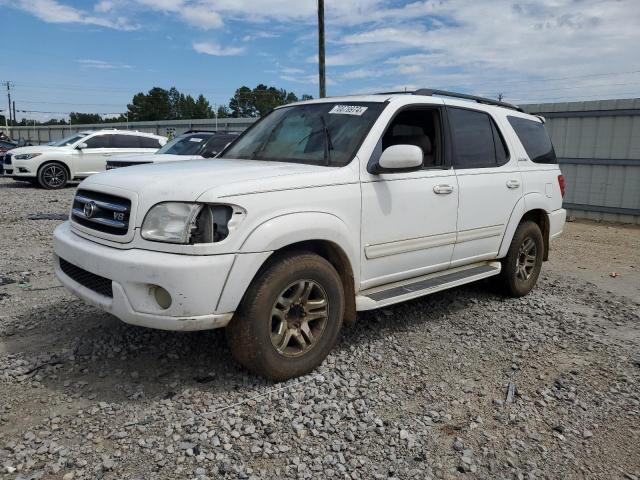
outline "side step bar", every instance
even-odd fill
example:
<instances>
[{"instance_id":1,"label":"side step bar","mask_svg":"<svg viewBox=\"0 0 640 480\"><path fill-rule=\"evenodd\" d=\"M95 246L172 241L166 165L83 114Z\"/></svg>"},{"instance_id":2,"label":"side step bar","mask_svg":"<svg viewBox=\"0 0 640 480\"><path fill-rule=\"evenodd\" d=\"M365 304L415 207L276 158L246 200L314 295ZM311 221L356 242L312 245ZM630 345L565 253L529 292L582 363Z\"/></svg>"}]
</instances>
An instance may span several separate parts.
<instances>
[{"instance_id":1,"label":"side step bar","mask_svg":"<svg viewBox=\"0 0 640 480\"><path fill-rule=\"evenodd\" d=\"M381 286L362 291L356 296L356 309L360 311L374 309L416 298L472 282L499 274L501 270L501 262L483 262L452 269Z\"/></svg>"}]
</instances>

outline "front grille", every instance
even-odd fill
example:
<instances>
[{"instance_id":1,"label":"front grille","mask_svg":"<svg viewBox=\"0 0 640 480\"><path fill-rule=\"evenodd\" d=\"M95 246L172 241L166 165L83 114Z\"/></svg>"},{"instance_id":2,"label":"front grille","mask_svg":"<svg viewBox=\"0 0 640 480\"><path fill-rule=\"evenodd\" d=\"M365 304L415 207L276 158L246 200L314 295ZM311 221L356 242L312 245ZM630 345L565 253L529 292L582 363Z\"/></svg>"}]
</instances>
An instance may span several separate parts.
<instances>
[{"instance_id":1,"label":"front grille","mask_svg":"<svg viewBox=\"0 0 640 480\"><path fill-rule=\"evenodd\" d=\"M149 164L154 162L148 162L120 161L108 161L106 164L106 170L110 170L118 168L138 165Z\"/></svg>"},{"instance_id":2,"label":"front grille","mask_svg":"<svg viewBox=\"0 0 640 480\"><path fill-rule=\"evenodd\" d=\"M5 153L3 163L6 165L11 165L12 163L11 159L12 155L11 153Z\"/></svg>"},{"instance_id":3,"label":"front grille","mask_svg":"<svg viewBox=\"0 0 640 480\"><path fill-rule=\"evenodd\" d=\"M59 260L61 270L68 276L78 283L95 292L106 297L113 298L112 281L108 279L92 273L74 265L61 258Z\"/></svg>"},{"instance_id":4,"label":"front grille","mask_svg":"<svg viewBox=\"0 0 640 480\"><path fill-rule=\"evenodd\" d=\"M131 208L131 201L127 199L108 194L84 190L78 190L73 202L72 213L72 220L82 226L102 232L114 235L127 235Z\"/></svg>"}]
</instances>

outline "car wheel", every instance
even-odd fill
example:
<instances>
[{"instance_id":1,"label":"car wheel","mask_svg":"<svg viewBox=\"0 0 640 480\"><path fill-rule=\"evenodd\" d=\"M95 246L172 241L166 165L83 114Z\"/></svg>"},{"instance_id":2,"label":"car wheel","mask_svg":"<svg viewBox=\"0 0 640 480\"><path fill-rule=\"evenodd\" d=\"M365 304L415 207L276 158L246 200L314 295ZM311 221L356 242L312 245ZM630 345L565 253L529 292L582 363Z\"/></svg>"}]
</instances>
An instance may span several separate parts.
<instances>
[{"instance_id":1,"label":"car wheel","mask_svg":"<svg viewBox=\"0 0 640 480\"><path fill-rule=\"evenodd\" d=\"M47 163L40 168L38 172L38 182L41 187L47 189L60 189L65 187L69 179L69 176L65 167L58 163Z\"/></svg>"},{"instance_id":2,"label":"car wheel","mask_svg":"<svg viewBox=\"0 0 640 480\"><path fill-rule=\"evenodd\" d=\"M535 285L541 270L544 251L544 244L542 234L538 225L531 221L524 221L517 227L506 257L502 260L501 283L504 290L508 295L515 297L523 296L530 292Z\"/></svg>"},{"instance_id":3,"label":"car wheel","mask_svg":"<svg viewBox=\"0 0 640 480\"><path fill-rule=\"evenodd\" d=\"M344 311L344 292L340 277L332 265L322 257L311 253L297 253L273 259L251 284L233 319L226 329L228 343L235 359L252 372L276 381L282 381L309 373L324 360L335 344L342 326Z\"/></svg>"}]
</instances>

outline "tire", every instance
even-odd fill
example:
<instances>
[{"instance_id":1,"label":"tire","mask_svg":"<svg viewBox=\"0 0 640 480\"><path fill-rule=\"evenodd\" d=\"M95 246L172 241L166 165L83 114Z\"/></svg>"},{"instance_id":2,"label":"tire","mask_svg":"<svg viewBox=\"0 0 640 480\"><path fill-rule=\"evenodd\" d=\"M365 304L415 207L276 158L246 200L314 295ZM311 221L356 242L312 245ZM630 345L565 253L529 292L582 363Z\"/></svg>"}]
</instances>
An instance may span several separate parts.
<instances>
[{"instance_id":1,"label":"tire","mask_svg":"<svg viewBox=\"0 0 640 480\"><path fill-rule=\"evenodd\" d=\"M507 255L502 261L502 269L500 275L500 284L505 294L514 297L520 297L529 293L535 285L541 270L543 260L544 248L543 236L538 225L531 221L526 221L519 224L510 245Z\"/></svg>"},{"instance_id":2,"label":"tire","mask_svg":"<svg viewBox=\"0 0 640 480\"><path fill-rule=\"evenodd\" d=\"M39 168L37 179L38 183L42 188L50 190L65 188L69 180L69 175L66 169L62 164L54 162L46 163Z\"/></svg>"},{"instance_id":3,"label":"tire","mask_svg":"<svg viewBox=\"0 0 640 480\"><path fill-rule=\"evenodd\" d=\"M228 344L235 359L242 365L254 373L275 381L282 381L309 373L323 361L336 343L342 326L345 304L343 287L340 277L332 265L322 257L311 253L299 252L276 258L254 280L247 291L236 314L226 330Z\"/></svg>"}]
</instances>

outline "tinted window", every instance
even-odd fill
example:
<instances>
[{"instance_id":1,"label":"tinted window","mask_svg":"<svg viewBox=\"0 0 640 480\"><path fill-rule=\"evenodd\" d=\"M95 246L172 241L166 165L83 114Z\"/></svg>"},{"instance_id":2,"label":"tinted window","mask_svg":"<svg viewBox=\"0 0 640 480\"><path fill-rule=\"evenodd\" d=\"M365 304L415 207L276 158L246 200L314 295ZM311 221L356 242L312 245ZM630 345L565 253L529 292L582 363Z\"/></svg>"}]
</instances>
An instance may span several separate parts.
<instances>
[{"instance_id":1,"label":"tinted window","mask_svg":"<svg viewBox=\"0 0 640 480\"><path fill-rule=\"evenodd\" d=\"M206 144L202 150L207 152L211 155L215 155L219 153L223 150L225 146L237 138L237 135L215 134L217 135L212 135L210 139L206 143Z\"/></svg>"},{"instance_id":2,"label":"tinted window","mask_svg":"<svg viewBox=\"0 0 640 480\"><path fill-rule=\"evenodd\" d=\"M159 149L161 146L159 139L154 138L150 137L144 137L140 136L142 137L137 137L140 143L140 147L142 148Z\"/></svg>"},{"instance_id":3,"label":"tinted window","mask_svg":"<svg viewBox=\"0 0 640 480\"><path fill-rule=\"evenodd\" d=\"M112 148L140 148L139 136L131 135L112 135L113 139L112 140Z\"/></svg>"},{"instance_id":4,"label":"tinted window","mask_svg":"<svg viewBox=\"0 0 640 480\"><path fill-rule=\"evenodd\" d=\"M505 145L498 131L489 115L485 113L471 110L456 108L448 108L449 117L455 149L455 158L454 163L457 168L468 168L491 167L506 163L507 154Z\"/></svg>"},{"instance_id":5,"label":"tinted window","mask_svg":"<svg viewBox=\"0 0 640 480\"><path fill-rule=\"evenodd\" d=\"M110 135L96 135L86 140L87 148L110 148Z\"/></svg>"},{"instance_id":6,"label":"tinted window","mask_svg":"<svg viewBox=\"0 0 640 480\"><path fill-rule=\"evenodd\" d=\"M557 163L556 155L550 139L542 122L527 119L519 117L508 116L508 120L516 133L527 154L532 161L538 163Z\"/></svg>"},{"instance_id":7,"label":"tinted window","mask_svg":"<svg viewBox=\"0 0 640 480\"><path fill-rule=\"evenodd\" d=\"M496 151L496 161L498 166L504 165L508 162L509 158L508 150L505 143L504 139L501 133L498 129L494 122L492 120L492 129L494 144Z\"/></svg>"}]
</instances>

